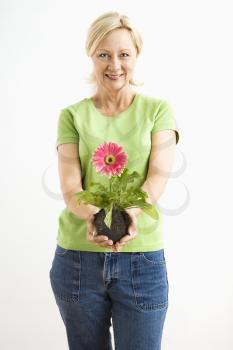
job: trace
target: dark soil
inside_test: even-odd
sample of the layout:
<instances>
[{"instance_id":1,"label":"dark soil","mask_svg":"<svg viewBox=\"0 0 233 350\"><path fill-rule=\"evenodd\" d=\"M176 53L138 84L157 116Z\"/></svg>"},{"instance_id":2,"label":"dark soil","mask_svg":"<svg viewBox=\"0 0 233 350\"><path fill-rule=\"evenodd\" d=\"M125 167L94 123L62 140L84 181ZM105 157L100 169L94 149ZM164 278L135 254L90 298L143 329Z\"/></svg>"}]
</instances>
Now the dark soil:
<instances>
[{"instance_id":1,"label":"dark soil","mask_svg":"<svg viewBox=\"0 0 233 350\"><path fill-rule=\"evenodd\" d=\"M93 223L96 227L97 235L104 235L108 236L108 238L112 240L114 244L118 241L124 236L128 234L128 228L131 222L131 218L130 217L126 211L121 211L117 209L113 209L112 212L112 218L111 227L106 226L105 221L104 223L105 215L105 210L101 209L98 213L94 214L94 219Z\"/></svg>"}]
</instances>

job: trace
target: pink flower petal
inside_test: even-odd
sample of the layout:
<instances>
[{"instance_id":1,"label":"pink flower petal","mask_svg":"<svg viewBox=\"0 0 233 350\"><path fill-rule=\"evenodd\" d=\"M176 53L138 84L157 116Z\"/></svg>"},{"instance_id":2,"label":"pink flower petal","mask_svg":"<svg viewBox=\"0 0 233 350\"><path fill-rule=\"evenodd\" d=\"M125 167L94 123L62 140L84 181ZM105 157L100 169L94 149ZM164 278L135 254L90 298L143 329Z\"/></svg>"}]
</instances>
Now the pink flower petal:
<instances>
[{"instance_id":1,"label":"pink flower petal","mask_svg":"<svg viewBox=\"0 0 233 350\"><path fill-rule=\"evenodd\" d=\"M107 143L106 141L105 143L98 146L94 153L92 157L92 163L94 167L95 167L97 172L101 173L103 175L112 176L116 174L121 174L124 168L127 161L127 154L123 152L123 148L117 144L112 142ZM106 163L105 159L110 156L112 156L115 158L115 162L111 164Z\"/></svg>"}]
</instances>

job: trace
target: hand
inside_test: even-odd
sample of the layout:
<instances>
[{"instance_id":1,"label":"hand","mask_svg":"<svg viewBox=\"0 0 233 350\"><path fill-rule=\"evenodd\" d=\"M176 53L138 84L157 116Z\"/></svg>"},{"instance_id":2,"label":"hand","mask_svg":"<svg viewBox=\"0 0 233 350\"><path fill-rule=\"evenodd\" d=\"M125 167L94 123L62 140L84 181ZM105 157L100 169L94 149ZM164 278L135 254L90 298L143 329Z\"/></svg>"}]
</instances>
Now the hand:
<instances>
[{"instance_id":1,"label":"hand","mask_svg":"<svg viewBox=\"0 0 233 350\"><path fill-rule=\"evenodd\" d=\"M113 242L112 240L108 239L108 237L104 235L97 235L96 228L93 223L94 221L94 214L98 212L99 210L100 209L96 207L98 210L89 215L90 216L86 219L87 231L86 236L87 240L91 242L96 245L98 245L101 247L108 248L112 248Z\"/></svg>"},{"instance_id":2,"label":"hand","mask_svg":"<svg viewBox=\"0 0 233 350\"><path fill-rule=\"evenodd\" d=\"M123 245L127 244L127 242L133 239L137 236L137 226L136 228L137 222L137 216L141 213L141 209L139 208L128 208L130 209L125 209L125 210L129 215L131 219L131 223L128 228L128 234L124 236L119 240L121 241L116 242L114 246L112 247L114 251L115 251L119 252Z\"/></svg>"}]
</instances>

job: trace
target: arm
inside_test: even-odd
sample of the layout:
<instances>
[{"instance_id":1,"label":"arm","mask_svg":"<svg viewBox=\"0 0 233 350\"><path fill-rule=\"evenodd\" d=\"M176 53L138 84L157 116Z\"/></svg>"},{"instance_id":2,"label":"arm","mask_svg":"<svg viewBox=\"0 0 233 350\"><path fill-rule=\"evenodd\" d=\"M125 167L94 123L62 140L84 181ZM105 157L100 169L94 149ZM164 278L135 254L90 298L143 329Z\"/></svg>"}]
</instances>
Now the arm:
<instances>
[{"instance_id":1,"label":"arm","mask_svg":"<svg viewBox=\"0 0 233 350\"><path fill-rule=\"evenodd\" d=\"M90 204L87 205L82 203L77 209L76 204L77 200L73 193L75 193L83 190L82 186L81 171L79 156L78 148L78 144L72 144L62 144L58 146L58 166L60 182L60 186L62 191L63 197L67 207L74 215L81 219L86 220L92 215L98 212L100 209Z\"/></svg>"},{"instance_id":2,"label":"arm","mask_svg":"<svg viewBox=\"0 0 233 350\"><path fill-rule=\"evenodd\" d=\"M174 130L160 130L162 131L153 132L151 138L152 136L152 143L147 176L146 180L141 188L148 194L147 202L151 204L155 204L158 200L162 194L164 190L167 183L174 160L175 152L176 139ZM134 212L137 216L143 211L139 208L135 208Z\"/></svg>"}]
</instances>

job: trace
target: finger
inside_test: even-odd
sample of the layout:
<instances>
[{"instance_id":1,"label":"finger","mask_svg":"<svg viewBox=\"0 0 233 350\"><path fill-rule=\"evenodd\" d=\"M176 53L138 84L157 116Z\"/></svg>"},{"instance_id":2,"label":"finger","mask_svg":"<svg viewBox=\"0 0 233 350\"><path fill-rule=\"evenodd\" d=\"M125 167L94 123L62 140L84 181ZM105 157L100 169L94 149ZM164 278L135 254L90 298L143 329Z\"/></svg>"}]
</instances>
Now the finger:
<instances>
[{"instance_id":1,"label":"finger","mask_svg":"<svg viewBox=\"0 0 233 350\"><path fill-rule=\"evenodd\" d=\"M113 252L118 252L119 251L119 247L118 247L115 245L114 245L111 247Z\"/></svg>"},{"instance_id":2,"label":"finger","mask_svg":"<svg viewBox=\"0 0 233 350\"><path fill-rule=\"evenodd\" d=\"M87 226L87 234L91 235L92 237L95 233L95 227L90 223L88 223Z\"/></svg>"},{"instance_id":3,"label":"finger","mask_svg":"<svg viewBox=\"0 0 233 350\"><path fill-rule=\"evenodd\" d=\"M113 242L108 240L109 241L102 241L97 243L96 241L95 244L100 245L106 247L110 247L111 248L113 244Z\"/></svg>"},{"instance_id":4,"label":"finger","mask_svg":"<svg viewBox=\"0 0 233 350\"><path fill-rule=\"evenodd\" d=\"M128 238L130 239L135 238L137 234L137 224L136 219L134 216L132 222L129 226L128 229L128 235L132 238Z\"/></svg>"},{"instance_id":5,"label":"finger","mask_svg":"<svg viewBox=\"0 0 233 350\"><path fill-rule=\"evenodd\" d=\"M92 230L87 230L87 239L91 241L93 241L95 234L96 233Z\"/></svg>"},{"instance_id":6,"label":"finger","mask_svg":"<svg viewBox=\"0 0 233 350\"><path fill-rule=\"evenodd\" d=\"M95 229L96 227L94 223L94 217L92 217L88 220L87 221L87 227L90 229Z\"/></svg>"},{"instance_id":7,"label":"finger","mask_svg":"<svg viewBox=\"0 0 233 350\"><path fill-rule=\"evenodd\" d=\"M129 226L128 230L129 234L131 231L132 233L136 232L137 222L135 217L133 217L132 220L132 222Z\"/></svg>"},{"instance_id":8,"label":"finger","mask_svg":"<svg viewBox=\"0 0 233 350\"><path fill-rule=\"evenodd\" d=\"M93 231L87 231L87 240L93 243L99 243L99 239L97 237L100 237L95 230L91 230ZM102 238L102 241L104 241L106 240ZM95 239L97 238L97 240Z\"/></svg>"},{"instance_id":9,"label":"finger","mask_svg":"<svg viewBox=\"0 0 233 350\"><path fill-rule=\"evenodd\" d=\"M109 240L105 241L95 242L93 241L94 244L102 247L113 249L114 247L113 241L112 240Z\"/></svg>"},{"instance_id":10,"label":"finger","mask_svg":"<svg viewBox=\"0 0 233 350\"><path fill-rule=\"evenodd\" d=\"M120 244L129 242L130 241L134 239L135 239L136 235L127 235L123 237L119 242Z\"/></svg>"},{"instance_id":11,"label":"finger","mask_svg":"<svg viewBox=\"0 0 233 350\"><path fill-rule=\"evenodd\" d=\"M108 237L103 235L94 235L93 240L97 243L105 242L108 241Z\"/></svg>"},{"instance_id":12,"label":"finger","mask_svg":"<svg viewBox=\"0 0 233 350\"><path fill-rule=\"evenodd\" d=\"M103 242L97 243L94 242L95 245L106 248L112 248L112 245L108 243Z\"/></svg>"},{"instance_id":13,"label":"finger","mask_svg":"<svg viewBox=\"0 0 233 350\"><path fill-rule=\"evenodd\" d=\"M120 239L119 243L122 243L127 242L131 240L136 238L137 234L137 232L135 231L131 231L133 230L129 231L129 233Z\"/></svg>"},{"instance_id":14,"label":"finger","mask_svg":"<svg viewBox=\"0 0 233 350\"><path fill-rule=\"evenodd\" d=\"M113 245L113 241L108 239L106 236L101 236L97 235L98 236L93 236L93 235L89 233L88 236L89 239L88 240L92 243L96 245L99 245L105 247L109 247L107 246L111 247ZM106 240L105 238L106 237Z\"/></svg>"},{"instance_id":15,"label":"finger","mask_svg":"<svg viewBox=\"0 0 233 350\"><path fill-rule=\"evenodd\" d=\"M111 241L107 236L102 235L98 235L95 228L94 227L92 232L88 231L87 234L87 239L91 242L96 245L100 245L104 247L111 247L111 246L113 243L112 239Z\"/></svg>"},{"instance_id":16,"label":"finger","mask_svg":"<svg viewBox=\"0 0 233 350\"><path fill-rule=\"evenodd\" d=\"M111 246L113 245L113 241L106 236L102 235L97 235L93 237L93 242L94 242L97 244L103 245L102 244L105 246Z\"/></svg>"},{"instance_id":17,"label":"finger","mask_svg":"<svg viewBox=\"0 0 233 350\"><path fill-rule=\"evenodd\" d=\"M122 244L116 243L114 248L116 248L114 250L118 252L121 250L124 244Z\"/></svg>"},{"instance_id":18,"label":"finger","mask_svg":"<svg viewBox=\"0 0 233 350\"><path fill-rule=\"evenodd\" d=\"M128 243L126 242L117 241L115 244L117 247L119 246L123 246Z\"/></svg>"},{"instance_id":19,"label":"finger","mask_svg":"<svg viewBox=\"0 0 233 350\"><path fill-rule=\"evenodd\" d=\"M124 242L118 241L118 243L117 241L115 245L118 246L122 246L126 244L128 242Z\"/></svg>"}]
</instances>

